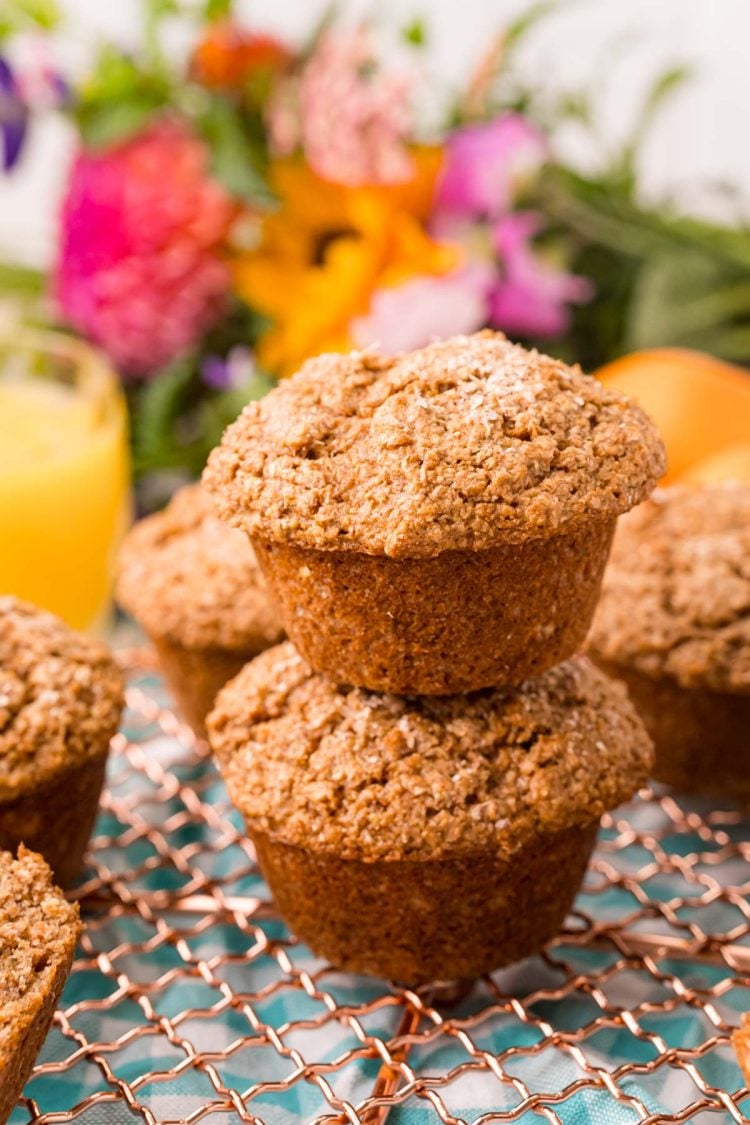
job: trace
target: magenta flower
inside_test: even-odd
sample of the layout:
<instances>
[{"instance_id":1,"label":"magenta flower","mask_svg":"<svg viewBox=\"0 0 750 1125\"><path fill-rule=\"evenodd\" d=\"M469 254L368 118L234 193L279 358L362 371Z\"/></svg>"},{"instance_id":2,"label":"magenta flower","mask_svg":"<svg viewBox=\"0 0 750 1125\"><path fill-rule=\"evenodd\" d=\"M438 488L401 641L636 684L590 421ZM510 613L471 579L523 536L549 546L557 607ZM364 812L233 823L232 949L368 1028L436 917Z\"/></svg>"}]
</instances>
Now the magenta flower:
<instances>
[{"instance_id":1,"label":"magenta flower","mask_svg":"<svg viewBox=\"0 0 750 1125\"><path fill-rule=\"evenodd\" d=\"M542 258L531 244L541 225L541 218L533 212L518 212L500 219L493 228L493 239L500 261L501 275L493 289L490 299L489 318L492 325L514 335L548 338L563 336L569 324L569 305L587 302L593 295L593 284L587 279L558 269Z\"/></svg>"},{"instance_id":2,"label":"magenta flower","mask_svg":"<svg viewBox=\"0 0 750 1125\"><path fill-rule=\"evenodd\" d=\"M311 167L323 178L349 186L404 181L413 174L413 166L407 142L411 124L411 103L412 76L406 72L386 71L380 66L367 27L352 30L332 29L322 35L299 80L280 85L269 109L269 133L275 155L287 155L300 144Z\"/></svg>"},{"instance_id":3,"label":"magenta flower","mask_svg":"<svg viewBox=\"0 0 750 1125\"><path fill-rule=\"evenodd\" d=\"M508 212L521 186L540 169L548 154L546 139L530 122L518 114L507 114L487 123L468 126L458 130L448 140L442 174L439 182L435 207L435 219L439 233L457 219L493 219Z\"/></svg>"},{"instance_id":4,"label":"magenta flower","mask_svg":"<svg viewBox=\"0 0 750 1125\"><path fill-rule=\"evenodd\" d=\"M373 296L369 313L355 320L350 327L352 338L359 347L375 346L382 354L391 355L421 347L439 338L472 333L487 323L488 301L495 275L492 265L475 262L442 276L418 276L394 287L380 289Z\"/></svg>"},{"instance_id":5,"label":"magenta flower","mask_svg":"<svg viewBox=\"0 0 750 1125\"><path fill-rule=\"evenodd\" d=\"M465 249L471 261L492 272L495 278L486 288L485 323L490 323L515 335L548 338L562 335L569 324L569 305L589 300L592 290L589 282L557 268L542 258L532 241L542 225L541 217L531 212L512 212L521 186L540 171L548 153L545 137L529 122L518 114L506 114L488 123L460 128L449 140L431 225L434 236L459 242Z\"/></svg>"},{"instance_id":6,"label":"magenta flower","mask_svg":"<svg viewBox=\"0 0 750 1125\"><path fill-rule=\"evenodd\" d=\"M71 324L103 348L127 376L144 377L188 350L221 314L230 285L229 271L219 255L236 207L221 187L207 175L208 155L203 143L174 121L162 121L134 139L105 152L81 152L73 167L61 216L61 242L54 285L61 312Z\"/></svg>"}]
</instances>

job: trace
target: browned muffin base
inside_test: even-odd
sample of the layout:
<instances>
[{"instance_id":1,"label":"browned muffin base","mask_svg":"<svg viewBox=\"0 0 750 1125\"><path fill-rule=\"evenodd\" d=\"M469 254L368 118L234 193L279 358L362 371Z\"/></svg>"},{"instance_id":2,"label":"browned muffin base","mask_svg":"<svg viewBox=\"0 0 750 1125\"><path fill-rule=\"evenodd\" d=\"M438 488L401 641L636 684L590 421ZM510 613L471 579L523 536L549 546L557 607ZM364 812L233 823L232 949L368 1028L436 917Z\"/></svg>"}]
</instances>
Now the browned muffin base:
<instances>
[{"instance_id":1,"label":"browned muffin base","mask_svg":"<svg viewBox=\"0 0 750 1125\"><path fill-rule=\"evenodd\" d=\"M239 651L217 648L191 649L164 638L158 638L152 635L150 639L154 645L165 680L180 713L198 737L206 738L204 721L213 704L218 691L241 670L244 665L256 655L256 651Z\"/></svg>"},{"instance_id":2,"label":"browned muffin base","mask_svg":"<svg viewBox=\"0 0 750 1125\"><path fill-rule=\"evenodd\" d=\"M5 1122L15 1108L51 1023L56 1006L70 970L80 929L78 907L65 903L58 889L52 885L49 868L37 856L20 847L17 861L11 856L0 853L0 918L4 934L0 941L0 1097L0 1122Z\"/></svg>"},{"instance_id":3,"label":"browned muffin base","mask_svg":"<svg viewBox=\"0 0 750 1125\"><path fill-rule=\"evenodd\" d=\"M47 993L29 1025L24 1031L23 1037L18 1041L16 1049L4 1065L0 1062L0 1123L5 1123L16 1106L49 1030L57 1004L69 974L73 955L73 948L69 956L57 965Z\"/></svg>"},{"instance_id":4,"label":"browned muffin base","mask_svg":"<svg viewBox=\"0 0 750 1125\"><path fill-rule=\"evenodd\" d=\"M423 861L362 862L311 851L251 830L261 867L280 911L294 932L316 953L341 968L413 984L436 980L471 979L534 953L558 933L580 885L596 836L597 824L545 835L519 851L508 862L491 853Z\"/></svg>"},{"instance_id":5,"label":"browned muffin base","mask_svg":"<svg viewBox=\"0 0 750 1125\"><path fill-rule=\"evenodd\" d=\"M435 695L469 692L490 686L515 685L563 661L581 647L592 618L615 523L610 519L582 526L570 534L475 552L450 550L432 558L400 559L349 552L330 552L254 540L255 551L279 603L286 631L310 665L336 681L394 694Z\"/></svg>"},{"instance_id":6,"label":"browned muffin base","mask_svg":"<svg viewBox=\"0 0 750 1125\"><path fill-rule=\"evenodd\" d=\"M92 758L77 767L56 776L30 793L0 804L0 849L15 852L20 843L42 855L52 869L56 882L64 888L71 886L80 873L84 855L95 821L106 770L107 754L106 749L103 754Z\"/></svg>"},{"instance_id":7,"label":"browned muffin base","mask_svg":"<svg viewBox=\"0 0 750 1125\"><path fill-rule=\"evenodd\" d=\"M721 796L750 801L750 695L722 693L696 688L684 688L668 677L652 678L634 670L596 659L597 663L609 674L623 681L655 745L654 777L679 791L700 795Z\"/></svg>"}]
</instances>

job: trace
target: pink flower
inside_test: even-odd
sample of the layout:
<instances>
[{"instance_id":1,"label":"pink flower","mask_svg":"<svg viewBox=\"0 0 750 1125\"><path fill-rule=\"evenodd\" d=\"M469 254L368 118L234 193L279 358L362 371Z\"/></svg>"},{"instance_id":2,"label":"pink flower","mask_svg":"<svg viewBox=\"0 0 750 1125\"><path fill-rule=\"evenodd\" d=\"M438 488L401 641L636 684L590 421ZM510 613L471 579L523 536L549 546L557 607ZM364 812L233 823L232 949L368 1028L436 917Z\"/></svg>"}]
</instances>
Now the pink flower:
<instances>
[{"instance_id":1,"label":"pink flower","mask_svg":"<svg viewBox=\"0 0 750 1125\"><path fill-rule=\"evenodd\" d=\"M444 166L437 194L435 214L438 227L456 219L484 218L493 219L508 212L521 185L540 169L547 156L547 141L532 124L519 114L507 114L489 122L465 127L454 133L448 141Z\"/></svg>"},{"instance_id":2,"label":"pink flower","mask_svg":"<svg viewBox=\"0 0 750 1125\"><path fill-rule=\"evenodd\" d=\"M367 28L360 27L352 31L337 29L327 31L320 39L299 80L298 89L281 83L269 109L269 132L275 155L286 155L301 143L310 166L323 178L349 186L404 181L413 174L413 166L406 142L411 125L410 98L412 79L408 73L386 72L380 67Z\"/></svg>"},{"instance_id":3,"label":"pink flower","mask_svg":"<svg viewBox=\"0 0 750 1125\"><path fill-rule=\"evenodd\" d=\"M490 301L490 321L494 326L516 335L549 338L562 336L570 323L568 305L587 302L594 293L590 280L556 269L532 249L531 241L541 226L540 217L531 212L518 212L500 219L495 225L493 233L495 247L499 256L502 273L492 293Z\"/></svg>"},{"instance_id":4,"label":"pink flower","mask_svg":"<svg viewBox=\"0 0 750 1125\"><path fill-rule=\"evenodd\" d=\"M202 142L174 121L162 121L132 140L105 152L81 152L74 164L61 214L61 241L54 288L62 312L71 324L107 351L125 374L144 377L189 349L221 313L230 285L229 272L219 255L236 207L222 188L207 175L207 152Z\"/></svg>"},{"instance_id":5,"label":"pink flower","mask_svg":"<svg viewBox=\"0 0 750 1125\"><path fill-rule=\"evenodd\" d=\"M353 341L360 347L375 346L382 354L391 355L421 347L436 339L473 332L487 323L488 298L495 275L492 266L475 262L442 276L419 276L394 287L381 289L374 294L368 314L353 321L350 329Z\"/></svg>"}]
</instances>

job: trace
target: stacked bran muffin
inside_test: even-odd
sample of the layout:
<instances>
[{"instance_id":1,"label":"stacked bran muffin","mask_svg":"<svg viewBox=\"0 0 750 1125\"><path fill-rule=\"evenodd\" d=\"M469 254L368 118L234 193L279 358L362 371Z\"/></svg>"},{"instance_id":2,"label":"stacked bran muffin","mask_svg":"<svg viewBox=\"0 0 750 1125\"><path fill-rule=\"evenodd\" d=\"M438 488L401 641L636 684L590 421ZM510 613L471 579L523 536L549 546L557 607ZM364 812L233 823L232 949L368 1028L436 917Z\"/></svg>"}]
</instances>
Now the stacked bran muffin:
<instances>
[{"instance_id":1,"label":"stacked bran muffin","mask_svg":"<svg viewBox=\"0 0 750 1125\"><path fill-rule=\"evenodd\" d=\"M392 360L359 353L316 358L260 402L249 405L212 455L203 478L221 516L248 535L280 608L289 641L260 655L220 692L207 724L211 743L281 912L313 949L343 967L412 982L475 976L533 952L558 931L581 881L602 812L629 797L648 776L652 745L623 690L576 653L589 628L616 519L648 495L664 468L664 450L651 422L638 408L575 369L486 332L443 342Z\"/></svg>"}]
</instances>

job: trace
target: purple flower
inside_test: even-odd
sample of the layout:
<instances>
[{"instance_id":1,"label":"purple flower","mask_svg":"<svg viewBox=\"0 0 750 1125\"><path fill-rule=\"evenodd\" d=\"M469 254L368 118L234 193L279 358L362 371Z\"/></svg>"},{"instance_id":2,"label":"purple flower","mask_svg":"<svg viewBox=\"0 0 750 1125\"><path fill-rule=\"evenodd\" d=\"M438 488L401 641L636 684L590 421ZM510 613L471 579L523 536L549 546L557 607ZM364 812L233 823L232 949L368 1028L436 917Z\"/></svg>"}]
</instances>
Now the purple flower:
<instances>
[{"instance_id":1,"label":"purple flower","mask_svg":"<svg viewBox=\"0 0 750 1125\"><path fill-rule=\"evenodd\" d=\"M0 56L0 135L2 139L2 166L6 172L11 170L19 159L26 137L29 113L28 108L22 98L16 77L8 61Z\"/></svg>"},{"instance_id":2,"label":"purple flower","mask_svg":"<svg viewBox=\"0 0 750 1125\"><path fill-rule=\"evenodd\" d=\"M542 224L539 215L526 211L505 216L496 223L493 230L494 245L500 259L501 275L490 298L490 320L494 326L512 334L545 338L559 337L567 330L569 319L569 305L587 302L593 295L593 285L588 279L557 269L533 249L532 240Z\"/></svg>"},{"instance_id":3,"label":"purple flower","mask_svg":"<svg viewBox=\"0 0 750 1125\"><path fill-rule=\"evenodd\" d=\"M223 359L215 355L208 355L201 360L200 373L201 379L205 385L214 390L223 391L235 390L249 383L256 369L254 359L251 351L244 347L238 346L233 348Z\"/></svg>"},{"instance_id":4,"label":"purple flower","mask_svg":"<svg viewBox=\"0 0 750 1125\"><path fill-rule=\"evenodd\" d=\"M231 385L231 376L228 361L213 355L208 355L202 359L200 367L200 374L202 382L211 389L222 391L229 389Z\"/></svg>"},{"instance_id":5,"label":"purple flower","mask_svg":"<svg viewBox=\"0 0 750 1125\"><path fill-rule=\"evenodd\" d=\"M506 114L489 122L465 127L456 131L448 140L444 166L438 187L435 208L435 220L438 232L457 219L493 219L508 212L519 189L527 179L539 171L547 156L547 143L542 134L525 118L517 114Z\"/></svg>"}]
</instances>

